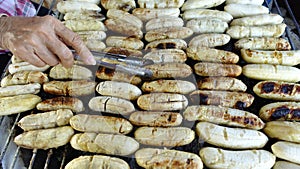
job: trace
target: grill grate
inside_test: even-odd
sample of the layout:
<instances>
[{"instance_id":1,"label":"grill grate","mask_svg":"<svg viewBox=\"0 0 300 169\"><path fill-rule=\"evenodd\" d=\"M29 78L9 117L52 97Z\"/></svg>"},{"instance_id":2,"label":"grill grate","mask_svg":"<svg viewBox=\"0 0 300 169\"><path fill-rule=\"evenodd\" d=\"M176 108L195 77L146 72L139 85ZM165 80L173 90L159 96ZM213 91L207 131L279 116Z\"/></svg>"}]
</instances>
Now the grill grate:
<instances>
[{"instance_id":1,"label":"grill grate","mask_svg":"<svg viewBox=\"0 0 300 169\"><path fill-rule=\"evenodd\" d=\"M68 158L72 158L72 154L67 152L71 150L70 149L69 145L64 146L57 149L43 150L39 150L35 149L31 152L27 150L23 152L21 148L15 145L12 140L16 133L15 129L18 122L20 118L20 114L9 116L0 116L0 169L21 169L26 168L30 169L37 168L42 168L46 169L51 168L58 168L63 169L64 166L67 160L67 155L68 153ZM273 0L269 1L265 0L264 5L268 7L270 11L273 10L282 16L283 14L282 10L284 6L292 20L298 34L297 39L300 34L300 30L299 25L293 13L287 0L284 0L283 4L278 4L277 0ZM293 38L293 32L287 28L284 37L288 39L291 43L292 49L298 49ZM37 9L37 14L42 9L42 5L45 0L40 0ZM130 165L137 166L133 159L127 160ZM57 1L53 0L49 8L53 8L56 2ZM52 10L48 10L48 14L51 14ZM7 69L7 65L4 70L5 72ZM199 144L196 140L195 144ZM29 167L23 167L27 165ZM5 73L1 76L3 77ZM28 158L26 160L25 156ZM23 154L27 153L26 155Z\"/></svg>"}]
</instances>

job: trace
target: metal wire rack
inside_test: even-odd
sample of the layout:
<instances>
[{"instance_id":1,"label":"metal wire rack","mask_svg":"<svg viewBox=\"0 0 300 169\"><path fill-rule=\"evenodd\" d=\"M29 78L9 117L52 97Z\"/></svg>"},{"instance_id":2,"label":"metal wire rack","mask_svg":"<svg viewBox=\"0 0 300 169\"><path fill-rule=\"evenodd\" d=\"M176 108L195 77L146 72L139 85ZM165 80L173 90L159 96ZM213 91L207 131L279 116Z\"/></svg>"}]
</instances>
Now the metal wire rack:
<instances>
[{"instance_id":1,"label":"metal wire rack","mask_svg":"<svg viewBox=\"0 0 300 169\"><path fill-rule=\"evenodd\" d=\"M66 158L72 158L67 155L70 148L68 145L57 149L43 150L39 150L35 149L30 152L22 152L22 148L18 147L13 141L13 138L16 134L16 127L21 115L17 114L16 116L0 116L0 169L21 169L26 168L30 169L35 168L42 168L47 169L53 168L57 169L58 168L62 169L66 164ZM280 6L277 0L273 0L269 1L265 0L264 5L268 7L271 11L282 15L282 9L286 10L291 18L296 29L296 34L291 29L287 28L284 37L288 39L291 43L292 49L299 49L295 42L299 41L300 29L299 25L287 0L283 0L284 6ZM42 9L42 5L45 0L40 0L37 9L37 14ZM48 14L53 14L51 10L56 2L56 0L53 0L50 6L50 10L48 10ZM298 37L293 35L298 34Z\"/></svg>"}]
</instances>

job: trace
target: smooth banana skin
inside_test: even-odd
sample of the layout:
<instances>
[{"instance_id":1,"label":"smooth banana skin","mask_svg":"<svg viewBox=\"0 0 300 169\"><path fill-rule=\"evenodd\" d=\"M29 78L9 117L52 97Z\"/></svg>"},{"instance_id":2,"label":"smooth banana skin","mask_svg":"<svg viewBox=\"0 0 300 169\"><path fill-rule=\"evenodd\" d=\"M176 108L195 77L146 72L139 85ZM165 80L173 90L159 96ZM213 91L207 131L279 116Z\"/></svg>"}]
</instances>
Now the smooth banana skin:
<instances>
[{"instance_id":1,"label":"smooth banana skin","mask_svg":"<svg viewBox=\"0 0 300 169\"><path fill-rule=\"evenodd\" d=\"M137 100L137 104L140 108L144 110L159 111L171 111L182 110L186 108L188 104L188 100L187 99L184 95L180 94L168 93L151 93L149 94L145 94L140 96Z\"/></svg>"},{"instance_id":2,"label":"smooth banana skin","mask_svg":"<svg viewBox=\"0 0 300 169\"><path fill-rule=\"evenodd\" d=\"M18 121L18 126L22 128L25 132L26 131L41 129L51 128L68 125L69 124L69 120L73 117L73 112L69 109L58 109L60 110L44 112L43 113L31 114L23 117L23 118Z\"/></svg>"},{"instance_id":3,"label":"smooth banana skin","mask_svg":"<svg viewBox=\"0 0 300 169\"><path fill-rule=\"evenodd\" d=\"M97 5L94 3L88 2L72 1L61 1L57 3L57 9L59 12L64 14L68 12L83 11L85 10L90 11L101 11L101 8Z\"/></svg>"},{"instance_id":4,"label":"smooth banana skin","mask_svg":"<svg viewBox=\"0 0 300 169\"><path fill-rule=\"evenodd\" d=\"M41 97L38 96L33 94L23 94L25 95L21 95L9 96L0 98L0 116L2 116L20 113L28 111L34 109L38 103L39 103L42 101Z\"/></svg>"},{"instance_id":5,"label":"smooth banana skin","mask_svg":"<svg viewBox=\"0 0 300 169\"><path fill-rule=\"evenodd\" d=\"M174 80L161 79L154 81L144 82L141 88L143 92L161 92L172 93L187 94L195 90L196 90L196 86L191 82L182 80Z\"/></svg>"},{"instance_id":6,"label":"smooth banana skin","mask_svg":"<svg viewBox=\"0 0 300 169\"><path fill-rule=\"evenodd\" d=\"M213 63L206 62L199 62L194 65L194 70L197 75L202 76L221 76L236 77L242 74L242 67L238 65L234 64Z\"/></svg>"},{"instance_id":7,"label":"smooth banana skin","mask_svg":"<svg viewBox=\"0 0 300 169\"><path fill-rule=\"evenodd\" d=\"M185 40L179 39L163 39L161 40L153 41L147 44L145 48L145 50L154 49L180 49L185 50L187 48L187 44Z\"/></svg>"},{"instance_id":8,"label":"smooth banana skin","mask_svg":"<svg viewBox=\"0 0 300 169\"><path fill-rule=\"evenodd\" d=\"M182 18L174 16L159 16L161 17L151 19L145 23L145 28L147 32L151 30L159 29L159 28L176 27L182 27L184 26L184 22Z\"/></svg>"},{"instance_id":9,"label":"smooth banana skin","mask_svg":"<svg viewBox=\"0 0 300 169\"><path fill-rule=\"evenodd\" d=\"M128 100L115 97L107 96L96 96L98 97L93 97L89 102L88 104L90 109L94 110L92 111L103 112L111 113L113 114L128 115L135 111L135 107L134 107L133 103Z\"/></svg>"},{"instance_id":10,"label":"smooth banana skin","mask_svg":"<svg viewBox=\"0 0 300 169\"><path fill-rule=\"evenodd\" d=\"M233 19L231 23L230 22L230 26L238 25L243 26L260 26L264 25L281 24L283 21L283 17L282 17L278 14L261 14L259 15L247 16L240 18Z\"/></svg>"},{"instance_id":11,"label":"smooth banana skin","mask_svg":"<svg viewBox=\"0 0 300 169\"><path fill-rule=\"evenodd\" d=\"M185 127L171 127L167 128L161 127L139 127L134 133L134 138L140 143L146 145L159 146L174 147L181 146L189 144L194 140L195 136L195 132L189 128Z\"/></svg>"},{"instance_id":12,"label":"smooth banana skin","mask_svg":"<svg viewBox=\"0 0 300 169\"><path fill-rule=\"evenodd\" d=\"M259 112L259 117L266 121L280 120L287 121L300 121L300 116L299 112L300 108L300 103L296 102L275 102L266 105L261 108Z\"/></svg>"},{"instance_id":13,"label":"smooth banana skin","mask_svg":"<svg viewBox=\"0 0 300 169\"><path fill-rule=\"evenodd\" d=\"M135 152L139 147L139 143L134 139L128 136L117 134L92 133L86 133L88 132L84 133L80 133L76 134L71 138L70 143L73 148L77 150L94 153L99 153L103 154L112 155L126 156L131 154Z\"/></svg>"},{"instance_id":14,"label":"smooth banana skin","mask_svg":"<svg viewBox=\"0 0 300 169\"><path fill-rule=\"evenodd\" d=\"M150 0L152 1L146 0L138 0L137 2L139 5L139 7L144 8L179 8L184 4L184 0L163 0L165 1L157 0Z\"/></svg>"},{"instance_id":15,"label":"smooth banana skin","mask_svg":"<svg viewBox=\"0 0 300 169\"><path fill-rule=\"evenodd\" d=\"M266 135L271 138L275 138L279 140L288 141L296 143L300 143L300 123L298 122L279 121L269 121L271 122L267 122L265 127L263 130ZM289 133L284 135L282 133Z\"/></svg>"},{"instance_id":16,"label":"smooth banana skin","mask_svg":"<svg viewBox=\"0 0 300 169\"><path fill-rule=\"evenodd\" d=\"M37 94L39 93L41 88L41 84L37 83L29 83L31 84L19 85L14 85L10 86L0 87L0 98L3 97L19 95L30 94Z\"/></svg>"},{"instance_id":17,"label":"smooth banana skin","mask_svg":"<svg viewBox=\"0 0 300 169\"><path fill-rule=\"evenodd\" d=\"M186 0L181 9L184 11L191 9L208 8L216 7L220 5L226 1L224 0L209 0L211 1L203 0Z\"/></svg>"},{"instance_id":18,"label":"smooth banana skin","mask_svg":"<svg viewBox=\"0 0 300 169\"><path fill-rule=\"evenodd\" d=\"M282 23L280 24L273 25L255 26L231 26L227 29L226 33L233 39L237 39L253 37L278 37L282 36L286 28L286 24Z\"/></svg>"},{"instance_id":19,"label":"smooth banana skin","mask_svg":"<svg viewBox=\"0 0 300 169\"><path fill-rule=\"evenodd\" d=\"M186 51L184 51L180 49L164 49L156 50L154 49L144 55L143 58L147 59L151 59L154 63L163 63L174 62L183 63L187 60L187 56L185 52Z\"/></svg>"},{"instance_id":20,"label":"smooth banana skin","mask_svg":"<svg viewBox=\"0 0 300 169\"><path fill-rule=\"evenodd\" d=\"M262 82L258 82L253 88L254 93L260 97L268 99L288 101L300 101L300 93L299 88L300 90L300 85L295 83L291 83L279 81L260 81Z\"/></svg>"},{"instance_id":21,"label":"smooth banana skin","mask_svg":"<svg viewBox=\"0 0 300 169\"><path fill-rule=\"evenodd\" d=\"M42 84L49 81L48 75L42 72L38 71L19 71L21 72L17 72L14 74L9 74L2 79L1 82L1 87L16 85L23 85L33 83L37 83Z\"/></svg>"},{"instance_id":22,"label":"smooth banana skin","mask_svg":"<svg viewBox=\"0 0 300 169\"><path fill-rule=\"evenodd\" d=\"M247 77L252 79L263 80L270 80L281 81L292 82L296 82L300 81L300 75L299 77L300 71L300 69L299 69L295 67L278 65L262 64L250 64L243 66L243 70L242 73Z\"/></svg>"},{"instance_id":23,"label":"smooth banana skin","mask_svg":"<svg viewBox=\"0 0 300 169\"><path fill-rule=\"evenodd\" d=\"M141 29L143 28L143 22L137 17L128 12L122 10L116 9L109 9L106 14L108 18L115 19L120 19L129 23L131 23L131 24L136 26Z\"/></svg>"},{"instance_id":24,"label":"smooth banana skin","mask_svg":"<svg viewBox=\"0 0 300 169\"><path fill-rule=\"evenodd\" d=\"M142 91L136 86L129 83L124 82L110 81L102 81L104 82L100 82L96 87L96 91L103 96L110 96L117 97L129 100L136 100L142 93Z\"/></svg>"},{"instance_id":25,"label":"smooth banana skin","mask_svg":"<svg viewBox=\"0 0 300 169\"><path fill-rule=\"evenodd\" d=\"M76 168L85 169L90 169L95 167L104 168L123 169L130 169L128 163L123 160L119 158L101 155L94 155L92 156L84 155L76 158L67 163L67 164L65 167L65 169L78 169Z\"/></svg>"},{"instance_id":26,"label":"smooth banana skin","mask_svg":"<svg viewBox=\"0 0 300 169\"><path fill-rule=\"evenodd\" d=\"M203 47L212 47L222 46L228 43L229 43L230 39L231 39L229 35L225 34L209 33L207 34L203 34L195 36L190 40L188 44L189 48L196 49Z\"/></svg>"},{"instance_id":27,"label":"smooth banana skin","mask_svg":"<svg viewBox=\"0 0 300 169\"><path fill-rule=\"evenodd\" d=\"M144 44L140 39L132 37L120 36L108 36L106 40L106 45L112 47L127 48L135 50L139 50L143 49L144 45Z\"/></svg>"},{"instance_id":28,"label":"smooth banana skin","mask_svg":"<svg viewBox=\"0 0 300 169\"><path fill-rule=\"evenodd\" d=\"M240 150L238 151L226 150L219 148L209 147L205 147L200 150L200 156L206 166L210 168L222 168L239 169L243 168L260 169L271 169L274 164L275 164L275 160L276 158L272 153L265 150Z\"/></svg>"},{"instance_id":29,"label":"smooth banana skin","mask_svg":"<svg viewBox=\"0 0 300 169\"><path fill-rule=\"evenodd\" d=\"M78 114L70 118L70 126L75 130L83 132L105 133L118 134L127 134L131 132L133 128L132 124L130 122L123 118L116 117L110 116L94 115L82 114Z\"/></svg>"},{"instance_id":30,"label":"smooth banana skin","mask_svg":"<svg viewBox=\"0 0 300 169\"><path fill-rule=\"evenodd\" d=\"M101 4L104 8L105 9L107 10L112 9L117 9L125 11L127 11L127 12L132 10L136 8L136 4L135 0L112 0L114 1L110 0L100 0Z\"/></svg>"},{"instance_id":31,"label":"smooth banana skin","mask_svg":"<svg viewBox=\"0 0 300 169\"><path fill-rule=\"evenodd\" d=\"M207 18L216 18L228 23L233 19L233 16L227 12L223 11L207 9L192 9L184 11L182 15L183 19L183 20L187 21L192 19Z\"/></svg>"},{"instance_id":32,"label":"smooth banana skin","mask_svg":"<svg viewBox=\"0 0 300 169\"><path fill-rule=\"evenodd\" d=\"M212 90L220 90L229 91L244 92L247 90L247 86L241 80L231 77L207 77L203 79L202 79L197 82L197 85L199 89Z\"/></svg>"},{"instance_id":33,"label":"smooth banana skin","mask_svg":"<svg viewBox=\"0 0 300 169\"><path fill-rule=\"evenodd\" d=\"M187 55L187 56L192 59L197 61L210 62L219 63L234 64L238 62L239 60L239 56L236 54L232 52L219 49L210 48L208 47L196 47L196 49L190 47L186 49Z\"/></svg>"},{"instance_id":34,"label":"smooth banana skin","mask_svg":"<svg viewBox=\"0 0 300 169\"><path fill-rule=\"evenodd\" d=\"M160 28L148 31L145 35L145 40L149 42L150 42L163 39L185 39L190 37L193 35L193 31L190 28L186 27L168 27L164 28Z\"/></svg>"},{"instance_id":35,"label":"smooth banana skin","mask_svg":"<svg viewBox=\"0 0 300 169\"><path fill-rule=\"evenodd\" d=\"M300 165L300 161L299 157L300 151L300 144L283 141L279 141L275 143L271 146L271 147L273 154L277 157L281 159L283 159L290 162Z\"/></svg>"},{"instance_id":36,"label":"smooth banana skin","mask_svg":"<svg viewBox=\"0 0 300 169\"><path fill-rule=\"evenodd\" d=\"M248 93L242 92L219 91L214 90L196 90L189 94L189 96L191 100L191 104L196 105L202 104L207 105L214 105L227 107L236 108L245 108L251 106L254 100L254 96Z\"/></svg>"},{"instance_id":37,"label":"smooth banana skin","mask_svg":"<svg viewBox=\"0 0 300 169\"><path fill-rule=\"evenodd\" d=\"M193 32L198 34L203 33L224 33L228 27L228 23L220 19L214 18L201 18L197 19L192 19L188 21L187 20L186 27L190 28Z\"/></svg>"},{"instance_id":38,"label":"smooth banana skin","mask_svg":"<svg viewBox=\"0 0 300 169\"><path fill-rule=\"evenodd\" d=\"M232 4L230 3L239 4L247 4L262 5L264 1L265 0L226 0L226 4Z\"/></svg>"},{"instance_id":39,"label":"smooth banana skin","mask_svg":"<svg viewBox=\"0 0 300 169\"><path fill-rule=\"evenodd\" d=\"M203 168L203 164L199 156L193 153L192 153L176 150L161 149L155 148L142 148L135 153L135 158L138 165L145 168L174 168L197 169L201 169Z\"/></svg>"},{"instance_id":40,"label":"smooth banana skin","mask_svg":"<svg viewBox=\"0 0 300 169\"><path fill-rule=\"evenodd\" d=\"M14 141L18 146L29 149L41 149L45 150L53 148L57 148L64 145L68 144L71 138L74 134L74 130L69 126L64 126L62 127L53 128L45 129L40 129L36 130L28 131L16 136L14 139Z\"/></svg>"},{"instance_id":41,"label":"smooth banana skin","mask_svg":"<svg viewBox=\"0 0 300 169\"><path fill-rule=\"evenodd\" d=\"M52 111L62 109L69 109L76 113L77 113L81 112L85 110L85 106L84 108L83 103L79 98L73 97L67 97L61 96L59 97L50 98L45 100L44 100L36 105L36 107L38 110L45 111Z\"/></svg>"},{"instance_id":42,"label":"smooth banana skin","mask_svg":"<svg viewBox=\"0 0 300 169\"><path fill-rule=\"evenodd\" d=\"M226 127L206 122L199 122L196 126L196 132L200 139L212 145L214 145L222 148L237 149L256 149L264 147L268 141L268 137L263 133L259 131L250 129L234 128Z\"/></svg>"},{"instance_id":43,"label":"smooth banana skin","mask_svg":"<svg viewBox=\"0 0 300 169\"><path fill-rule=\"evenodd\" d=\"M183 115L186 120L191 121L203 121L229 126L233 126L252 129L259 130L263 128L265 124L261 119L254 114L246 111L219 106L207 105L200 105L196 106L189 106L184 110Z\"/></svg>"},{"instance_id":44,"label":"smooth banana skin","mask_svg":"<svg viewBox=\"0 0 300 169\"><path fill-rule=\"evenodd\" d=\"M290 66L294 66L299 64L300 62L300 50L282 51L271 51L259 50L241 49L241 55L244 60L249 63L264 64L283 65Z\"/></svg>"},{"instance_id":45,"label":"smooth banana skin","mask_svg":"<svg viewBox=\"0 0 300 169\"><path fill-rule=\"evenodd\" d=\"M224 11L228 12L229 13L234 17L232 18L237 18L242 17L254 15L264 14L268 14L269 13L269 9L266 7L261 5L245 4L228 4L224 7Z\"/></svg>"},{"instance_id":46,"label":"smooth banana skin","mask_svg":"<svg viewBox=\"0 0 300 169\"><path fill-rule=\"evenodd\" d=\"M257 37L253 38L243 38L238 40L234 45L236 49L241 49L260 50L275 50L279 51L284 50L290 50L291 48L291 46L288 40L282 38L266 37Z\"/></svg>"},{"instance_id":47,"label":"smooth banana skin","mask_svg":"<svg viewBox=\"0 0 300 169\"><path fill-rule=\"evenodd\" d=\"M135 111L130 115L129 120L132 124L139 126L143 126L160 127L171 127L178 126L181 124L183 119L181 114L179 113L173 112L153 111Z\"/></svg>"},{"instance_id":48,"label":"smooth banana skin","mask_svg":"<svg viewBox=\"0 0 300 169\"><path fill-rule=\"evenodd\" d=\"M286 168L291 169L300 169L300 164L296 164L291 162L285 161L277 161L274 166L273 169L288 169Z\"/></svg>"},{"instance_id":49,"label":"smooth banana skin","mask_svg":"<svg viewBox=\"0 0 300 169\"><path fill-rule=\"evenodd\" d=\"M170 16L179 17L180 13L180 12L179 8L137 8L133 10L132 13L134 15L141 19L144 22L146 22L150 20L150 19L157 18L163 16Z\"/></svg>"}]
</instances>

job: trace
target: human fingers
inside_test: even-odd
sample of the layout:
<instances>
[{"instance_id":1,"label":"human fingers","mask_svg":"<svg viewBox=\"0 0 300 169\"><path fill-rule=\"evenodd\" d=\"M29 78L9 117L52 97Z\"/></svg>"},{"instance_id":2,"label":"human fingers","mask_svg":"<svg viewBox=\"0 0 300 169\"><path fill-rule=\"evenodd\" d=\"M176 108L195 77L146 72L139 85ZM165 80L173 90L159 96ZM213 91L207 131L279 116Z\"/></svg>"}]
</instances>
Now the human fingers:
<instances>
[{"instance_id":1,"label":"human fingers","mask_svg":"<svg viewBox=\"0 0 300 169\"><path fill-rule=\"evenodd\" d=\"M21 47L16 50L13 50L11 51L13 54L14 55L22 60L27 62L33 65L38 67L42 67L46 65L46 63L35 53L33 48L29 49L29 47L27 47L27 50L25 47Z\"/></svg>"},{"instance_id":2,"label":"human fingers","mask_svg":"<svg viewBox=\"0 0 300 169\"><path fill-rule=\"evenodd\" d=\"M44 45L40 45L35 48L35 52L38 57L45 63L48 65L53 66L54 66L60 63L60 61L56 55L52 52L45 46Z\"/></svg>"},{"instance_id":3,"label":"human fingers","mask_svg":"<svg viewBox=\"0 0 300 169\"><path fill-rule=\"evenodd\" d=\"M91 52L89 50L85 45L83 41L80 39L79 35L78 35L63 25L60 21L56 20L55 21L55 33L61 38L63 42L72 47L81 57L83 61L87 64L95 65L96 63L95 59Z\"/></svg>"}]
</instances>

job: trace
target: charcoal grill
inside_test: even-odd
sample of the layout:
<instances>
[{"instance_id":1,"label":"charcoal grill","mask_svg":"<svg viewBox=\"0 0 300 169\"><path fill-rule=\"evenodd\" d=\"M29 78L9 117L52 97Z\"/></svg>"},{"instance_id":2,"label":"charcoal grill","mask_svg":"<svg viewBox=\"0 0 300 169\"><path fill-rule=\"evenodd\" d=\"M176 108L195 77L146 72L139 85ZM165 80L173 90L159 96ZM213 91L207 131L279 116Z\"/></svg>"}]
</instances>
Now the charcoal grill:
<instances>
[{"instance_id":1,"label":"charcoal grill","mask_svg":"<svg viewBox=\"0 0 300 169\"><path fill-rule=\"evenodd\" d=\"M21 132L18 128L17 123L23 115L19 114L7 116L0 116L0 169L24 169L26 168L31 169L35 168L36 169L63 169L66 164L71 160L81 155L92 155L92 153L82 152L77 151L71 148L70 145L63 146L56 149L42 150L30 150L22 148L16 145L13 141L14 137ZM264 5L268 7L272 13L278 13L286 19L284 21L288 26L283 37L289 40L292 47L292 49L300 49L300 39L299 41L300 31L299 24L293 12L293 8L291 7L291 3L287 0L273 0L269 1L265 0ZM199 148L202 146L196 138L190 145L176 148L179 150L183 150L196 153L198 154ZM131 168L140 168L135 162L134 158L128 157L119 157L126 161L127 161ZM252 86L256 83L251 80L241 77L248 86L248 88L252 89ZM253 103L254 106L248 111L257 112L260 107L259 101ZM36 4L38 12L42 12L40 11L43 10L42 4L44 0L40 0L40 4ZM2 78L6 74L7 70L7 66L11 63L9 62L4 66ZM49 14L57 16L59 19L59 14L52 13L50 9L48 12L43 12L43 14ZM253 94L253 92L249 90L249 93ZM53 4L56 2L53 0ZM29 115L32 112L28 112Z\"/></svg>"}]
</instances>

